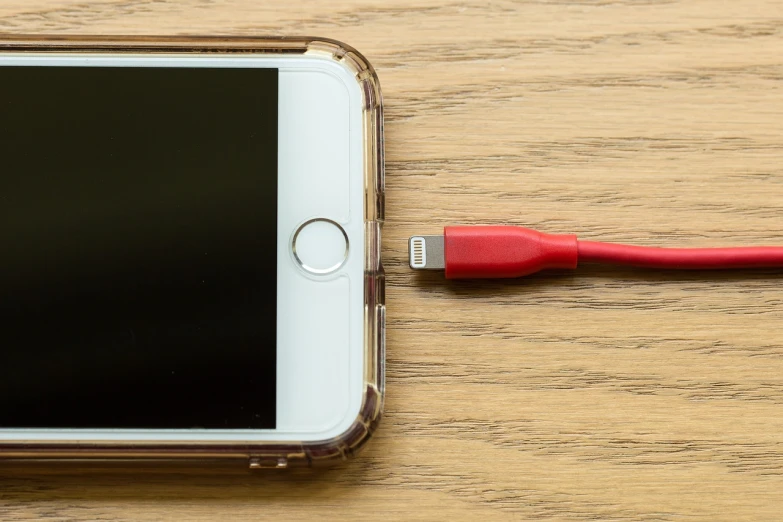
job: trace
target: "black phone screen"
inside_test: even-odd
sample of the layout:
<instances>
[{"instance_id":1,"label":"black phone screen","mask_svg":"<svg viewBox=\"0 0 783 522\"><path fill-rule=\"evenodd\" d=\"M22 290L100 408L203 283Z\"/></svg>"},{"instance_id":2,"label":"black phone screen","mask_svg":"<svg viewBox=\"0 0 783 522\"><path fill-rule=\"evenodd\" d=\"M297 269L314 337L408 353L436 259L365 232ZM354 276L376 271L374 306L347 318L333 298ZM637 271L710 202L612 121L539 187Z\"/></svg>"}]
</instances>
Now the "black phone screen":
<instances>
[{"instance_id":1,"label":"black phone screen","mask_svg":"<svg viewBox=\"0 0 783 522\"><path fill-rule=\"evenodd\" d=\"M276 412L276 298L278 75L277 69L224 68L39 67L0 67L0 428L274 429Z\"/></svg>"}]
</instances>

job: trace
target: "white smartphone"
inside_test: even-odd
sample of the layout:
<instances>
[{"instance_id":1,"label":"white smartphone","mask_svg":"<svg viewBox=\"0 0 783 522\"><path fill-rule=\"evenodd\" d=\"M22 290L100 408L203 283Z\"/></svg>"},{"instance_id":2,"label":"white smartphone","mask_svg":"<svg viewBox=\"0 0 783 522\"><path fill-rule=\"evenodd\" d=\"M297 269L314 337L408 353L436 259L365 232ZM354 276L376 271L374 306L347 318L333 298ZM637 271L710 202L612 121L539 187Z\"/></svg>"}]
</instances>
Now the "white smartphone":
<instances>
[{"instance_id":1,"label":"white smartphone","mask_svg":"<svg viewBox=\"0 0 783 522\"><path fill-rule=\"evenodd\" d=\"M0 42L0 453L0 458L101 457L223 457L247 460L252 467L283 466L349 454L367 439L380 415L383 386L383 277L378 248L383 211L382 114L377 78L362 56L343 44L324 40L75 38L57 39L16 38Z\"/></svg>"}]
</instances>

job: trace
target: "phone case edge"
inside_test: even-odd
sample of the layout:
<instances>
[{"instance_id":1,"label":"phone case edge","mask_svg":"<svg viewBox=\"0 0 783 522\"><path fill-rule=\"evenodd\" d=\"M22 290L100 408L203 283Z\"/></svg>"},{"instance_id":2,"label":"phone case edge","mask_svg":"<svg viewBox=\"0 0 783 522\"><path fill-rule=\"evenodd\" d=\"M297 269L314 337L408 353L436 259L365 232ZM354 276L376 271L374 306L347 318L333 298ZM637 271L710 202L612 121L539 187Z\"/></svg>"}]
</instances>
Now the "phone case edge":
<instances>
[{"instance_id":1,"label":"phone case edge","mask_svg":"<svg viewBox=\"0 0 783 522\"><path fill-rule=\"evenodd\" d=\"M0 462L53 463L98 462L137 461L175 464L198 461L205 463L243 463L251 469L282 468L330 463L353 455L362 448L376 429L382 415L385 383L385 278L380 256L380 240L385 208L384 201L385 187L382 98L377 75L368 61L352 47L332 39L308 37L165 36L158 36L0 35L0 52L77 53L97 53L258 54L280 55L301 54L317 54L327 56L352 71L361 87L363 98L365 206L365 335L364 396L360 413L350 428L340 436L323 441L271 442L195 442L191 443L154 441L148 443L115 441L78 443L69 441L0 441Z\"/></svg>"}]
</instances>

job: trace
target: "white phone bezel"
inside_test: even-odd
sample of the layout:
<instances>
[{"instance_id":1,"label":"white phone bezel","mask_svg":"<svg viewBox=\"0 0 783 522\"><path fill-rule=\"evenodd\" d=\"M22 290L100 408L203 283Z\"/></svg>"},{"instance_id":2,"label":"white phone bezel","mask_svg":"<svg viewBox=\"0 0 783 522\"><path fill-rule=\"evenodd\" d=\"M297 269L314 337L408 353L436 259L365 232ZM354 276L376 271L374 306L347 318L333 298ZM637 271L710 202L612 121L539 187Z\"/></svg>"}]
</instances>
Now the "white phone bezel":
<instances>
[{"instance_id":1,"label":"white phone bezel","mask_svg":"<svg viewBox=\"0 0 783 522\"><path fill-rule=\"evenodd\" d=\"M0 66L107 67L258 67L279 69L278 124L278 301L277 430L252 430L0 429L0 441L123 441L204 442L319 441L340 436L355 423L363 401L364 265L364 203L362 93L353 72L327 57L293 55L289 57L191 55L73 54L0 53ZM291 250L293 236L300 225L314 218L325 218L340 224L350 244L346 260L337 270L323 275L308 273L296 261ZM334 307L335 295L345 307Z\"/></svg>"}]
</instances>

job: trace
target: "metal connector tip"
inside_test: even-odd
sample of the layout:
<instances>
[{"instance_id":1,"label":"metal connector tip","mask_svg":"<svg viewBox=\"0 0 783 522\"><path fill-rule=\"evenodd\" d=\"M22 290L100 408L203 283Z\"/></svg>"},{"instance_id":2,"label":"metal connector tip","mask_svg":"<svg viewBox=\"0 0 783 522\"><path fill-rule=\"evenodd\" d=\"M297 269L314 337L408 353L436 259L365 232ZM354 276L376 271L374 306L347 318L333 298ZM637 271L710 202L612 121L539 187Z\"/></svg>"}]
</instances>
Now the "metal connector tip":
<instances>
[{"instance_id":1,"label":"metal connector tip","mask_svg":"<svg viewBox=\"0 0 783 522\"><path fill-rule=\"evenodd\" d=\"M409 264L412 269L418 269L441 270L445 269L444 244L444 238L441 234L436 236L414 236L409 239Z\"/></svg>"}]
</instances>

